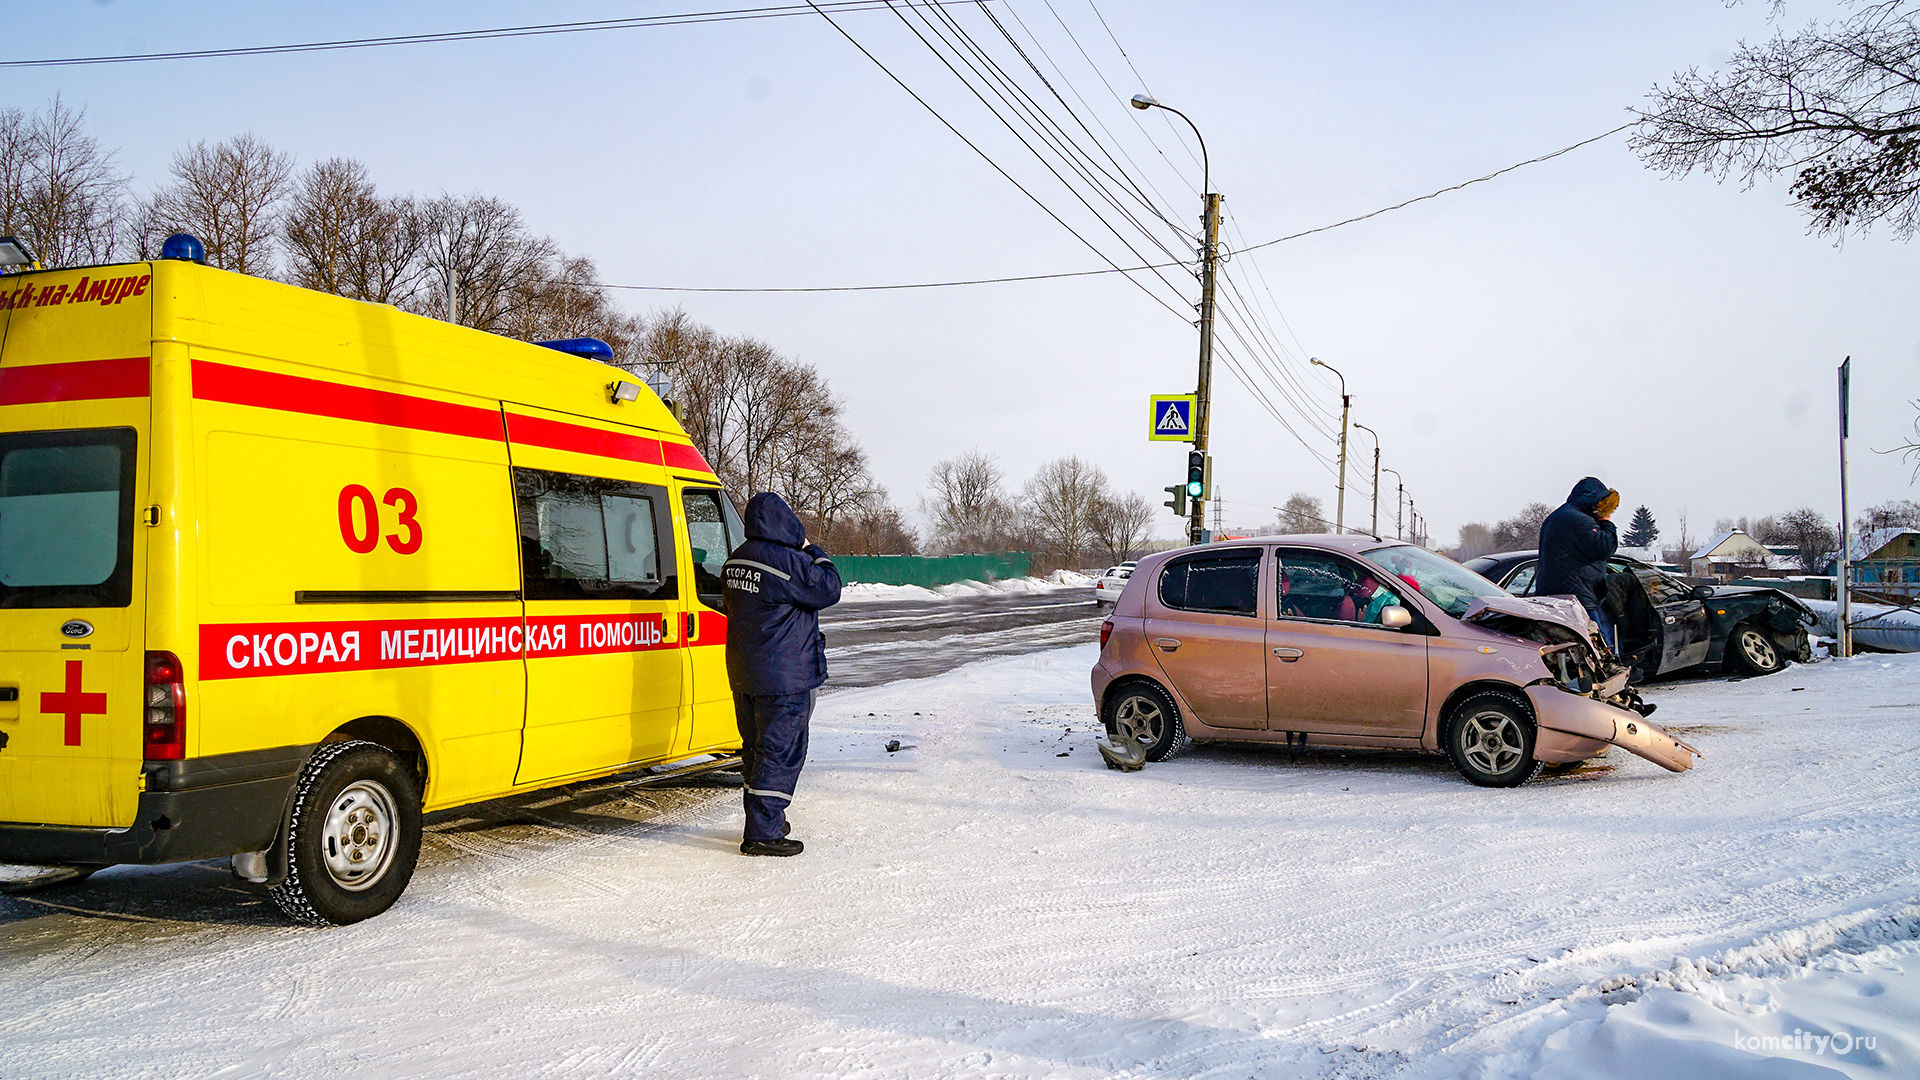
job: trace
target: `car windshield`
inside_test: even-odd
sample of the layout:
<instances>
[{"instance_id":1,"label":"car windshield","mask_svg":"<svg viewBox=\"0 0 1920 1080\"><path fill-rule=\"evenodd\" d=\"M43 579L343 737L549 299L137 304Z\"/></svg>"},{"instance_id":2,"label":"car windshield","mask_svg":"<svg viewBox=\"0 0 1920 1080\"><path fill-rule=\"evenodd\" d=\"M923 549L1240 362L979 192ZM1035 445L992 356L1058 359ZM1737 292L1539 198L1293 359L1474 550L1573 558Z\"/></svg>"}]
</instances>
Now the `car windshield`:
<instances>
[{"instance_id":1,"label":"car windshield","mask_svg":"<svg viewBox=\"0 0 1920 1080\"><path fill-rule=\"evenodd\" d=\"M1366 557L1411 586L1450 615L1457 617L1463 614L1475 598L1510 596L1507 591L1451 560L1421 548L1409 545L1391 545L1366 552Z\"/></svg>"}]
</instances>

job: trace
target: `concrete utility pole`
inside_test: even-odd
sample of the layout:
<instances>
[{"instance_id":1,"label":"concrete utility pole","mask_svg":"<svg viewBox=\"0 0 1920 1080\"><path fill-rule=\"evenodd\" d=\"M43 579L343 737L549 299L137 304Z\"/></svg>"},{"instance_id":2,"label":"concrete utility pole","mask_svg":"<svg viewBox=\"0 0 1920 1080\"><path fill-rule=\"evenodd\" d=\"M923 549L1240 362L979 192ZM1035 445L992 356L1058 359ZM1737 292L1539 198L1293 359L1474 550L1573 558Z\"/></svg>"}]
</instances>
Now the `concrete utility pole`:
<instances>
[{"instance_id":1,"label":"concrete utility pole","mask_svg":"<svg viewBox=\"0 0 1920 1080\"><path fill-rule=\"evenodd\" d=\"M1350 410L1350 397L1346 392L1343 374L1331 365L1312 356L1310 363L1327 368L1335 373L1340 380L1342 405L1341 426L1339 441L1339 462L1337 480L1336 533L1344 533L1344 516L1345 474L1347 457L1348 421Z\"/></svg>"},{"instance_id":2,"label":"concrete utility pole","mask_svg":"<svg viewBox=\"0 0 1920 1080\"><path fill-rule=\"evenodd\" d=\"M1200 344L1194 424L1194 450L1204 455L1208 446L1210 426L1211 362L1215 299L1215 279L1221 196L1210 191L1210 166L1203 138L1194 122L1179 110L1162 104L1145 94L1135 94L1130 103L1137 109L1161 108L1182 118L1193 131L1201 149L1203 169L1203 198L1201 259L1202 263L1201 281L1202 293L1199 309ZM1189 542L1196 545L1202 542L1205 531L1205 491L1191 505Z\"/></svg>"},{"instance_id":3,"label":"concrete utility pole","mask_svg":"<svg viewBox=\"0 0 1920 1080\"><path fill-rule=\"evenodd\" d=\"M1378 483L1380 470L1380 448L1377 433L1364 425L1354 423L1353 427L1367 432L1374 440L1372 487L1372 510L1370 534L1377 537L1379 533Z\"/></svg>"},{"instance_id":4,"label":"concrete utility pole","mask_svg":"<svg viewBox=\"0 0 1920 1080\"><path fill-rule=\"evenodd\" d=\"M1403 479L1397 471L1392 469L1384 469L1380 471L1391 473L1396 477L1397 485L1395 529L1397 540L1403 539L1403 520L1402 513L1405 496Z\"/></svg>"}]
</instances>

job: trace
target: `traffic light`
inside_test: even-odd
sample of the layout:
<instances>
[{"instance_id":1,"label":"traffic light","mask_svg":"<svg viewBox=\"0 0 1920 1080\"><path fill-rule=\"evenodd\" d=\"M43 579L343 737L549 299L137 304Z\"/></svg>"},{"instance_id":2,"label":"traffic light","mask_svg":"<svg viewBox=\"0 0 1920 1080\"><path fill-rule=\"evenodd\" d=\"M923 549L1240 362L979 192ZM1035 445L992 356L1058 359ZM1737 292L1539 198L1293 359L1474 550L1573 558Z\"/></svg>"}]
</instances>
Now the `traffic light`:
<instances>
[{"instance_id":1,"label":"traffic light","mask_svg":"<svg viewBox=\"0 0 1920 1080\"><path fill-rule=\"evenodd\" d=\"M1162 504L1171 509L1177 517L1183 518L1187 516L1186 489L1183 485L1173 485L1162 489L1171 494L1172 498Z\"/></svg>"},{"instance_id":2,"label":"traffic light","mask_svg":"<svg viewBox=\"0 0 1920 1080\"><path fill-rule=\"evenodd\" d=\"M1204 452L1196 450L1189 453L1188 460L1188 477L1185 491L1186 495L1196 500L1205 498L1210 483L1210 461Z\"/></svg>"}]
</instances>

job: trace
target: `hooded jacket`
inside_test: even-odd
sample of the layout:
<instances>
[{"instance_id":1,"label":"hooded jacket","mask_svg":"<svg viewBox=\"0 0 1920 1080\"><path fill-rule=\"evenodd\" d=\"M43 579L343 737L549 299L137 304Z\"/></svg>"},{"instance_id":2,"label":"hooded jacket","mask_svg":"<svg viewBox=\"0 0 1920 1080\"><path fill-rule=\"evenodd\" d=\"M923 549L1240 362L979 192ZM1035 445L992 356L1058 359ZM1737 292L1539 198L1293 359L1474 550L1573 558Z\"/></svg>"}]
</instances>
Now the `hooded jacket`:
<instances>
[{"instance_id":1,"label":"hooded jacket","mask_svg":"<svg viewBox=\"0 0 1920 1080\"><path fill-rule=\"evenodd\" d=\"M820 686L827 679L823 636L819 630L817 612L840 601L842 583L836 568L817 545L805 544L804 526L778 494L760 493L750 499L743 519L747 538L724 565L724 603L728 620L726 653L729 676L735 694L770 695L804 693Z\"/></svg>"},{"instance_id":2,"label":"hooded jacket","mask_svg":"<svg viewBox=\"0 0 1920 1080\"><path fill-rule=\"evenodd\" d=\"M1535 595L1574 595L1590 613L1599 611L1605 590L1606 562L1618 550L1617 534L1613 522L1595 517L1596 506L1611 492L1607 485L1595 477L1585 477L1574 486L1566 502L1547 517L1540 530L1538 570L1533 591Z\"/></svg>"}]
</instances>

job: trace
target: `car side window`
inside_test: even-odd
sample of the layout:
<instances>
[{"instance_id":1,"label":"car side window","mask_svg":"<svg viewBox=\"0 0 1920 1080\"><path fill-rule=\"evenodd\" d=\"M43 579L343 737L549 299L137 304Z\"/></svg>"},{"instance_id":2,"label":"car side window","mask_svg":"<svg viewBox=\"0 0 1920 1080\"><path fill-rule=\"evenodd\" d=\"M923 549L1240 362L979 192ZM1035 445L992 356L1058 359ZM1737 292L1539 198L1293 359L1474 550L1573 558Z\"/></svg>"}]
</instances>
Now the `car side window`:
<instances>
[{"instance_id":1,"label":"car side window","mask_svg":"<svg viewBox=\"0 0 1920 1080\"><path fill-rule=\"evenodd\" d=\"M1511 593L1517 596L1530 596L1537 568L1537 563L1530 563L1514 574L1505 587Z\"/></svg>"},{"instance_id":2,"label":"car side window","mask_svg":"<svg viewBox=\"0 0 1920 1080\"><path fill-rule=\"evenodd\" d=\"M1278 554L1278 610L1280 618L1332 621L1378 625L1381 621L1381 613L1387 606L1404 606L1398 594L1374 574L1333 556L1283 551Z\"/></svg>"},{"instance_id":3,"label":"car side window","mask_svg":"<svg viewBox=\"0 0 1920 1080\"><path fill-rule=\"evenodd\" d=\"M1159 597L1163 606L1179 610L1216 612L1251 616L1257 614L1257 583L1261 553L1257 550L1240 551L1194 555L1172 561L1162 571L1159 583Z\"/></svg>"},{"instance_id":4,"label":"car side window","mask_svg":"<svg viewBox=\"0 0 1920 1080\"><path fill-rule=\"evenodd\" d=\"M1637 574L1654 604L1665 604L1683 601L1691 598L1691 591L1687 586L1656 571L1644 571Z\"/></svg>"}]
</instances>

